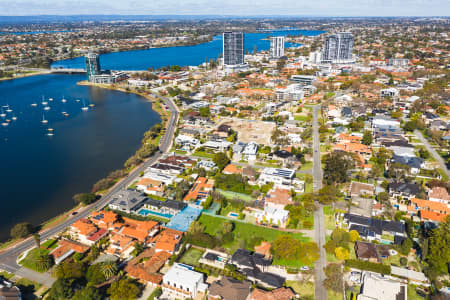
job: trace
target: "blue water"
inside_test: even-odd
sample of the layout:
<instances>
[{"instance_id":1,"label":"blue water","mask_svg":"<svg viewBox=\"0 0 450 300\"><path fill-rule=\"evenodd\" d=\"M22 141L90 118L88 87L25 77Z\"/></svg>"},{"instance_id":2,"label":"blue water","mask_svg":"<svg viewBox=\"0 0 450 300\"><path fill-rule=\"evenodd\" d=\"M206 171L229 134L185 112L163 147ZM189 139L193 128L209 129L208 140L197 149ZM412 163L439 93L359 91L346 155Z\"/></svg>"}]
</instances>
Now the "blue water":
<instances>
[{"instance_id":1,"label":"blue water","mask_svg":"<svg viewBox=\"0 0 450 300\"><path fill-rule=\"evenodd\" d=\"M67 32L71 32L73 31L65 30L59 30L61 31L55 30L49 30L47 31L22 31L18 32L18 31L13 32L5 31L0 31L0 35L8 35L6 34L15 35L28 35L37 34L56 33Z\"/></svg>"},{"instance_id":2,"label":"blue water","mask_svg":"<svg viewBox=\"0 0 450 300\"><path fill-rule=\"evenodd\" d=\"M92 87L75 85L86 78L82 75L40 75L14 80L0 82L0 104L10 106L17 118L6 127L0 126L0 178L1 186L0 239L7 237L10 227L17 222L26 221L37 224L73 207L72 196L77 193L90 191L93 183L107 175L110 171L121 168L130 155L140 147L142 134L154 124L161 121L159 115L153 111L150 102L136 95ZM43 93L47 99L51 97L55 100L49 103L51 111L44 111L40 101ZM82 102L76 102L76 99L84 99L86 104L95 104L94 108L87 111L81 111ZM54 129L54 137L47 136L49 126ZM43 113L49 122L46 126L41 123ZM61 102L63 95L67 100L66 105ZM62 111L68 112L69 117L63 117ZM30 106L35 102L39 103L37 107ZM6 118L12 119L12 112Z\"/></svg>"},{"instance_id":3,"label":"blue water","mask_svg":"<svg viewBox=\"0 0 450 300\"><path fill-rule=\"evenodd\" d=\"M169 214L165 214L157 212L152 211L147 209L142 209L138 211L138 214L144 216L148 216L149 214L157 216L160 216L169 219L173 217L173 215Z\"/></svg>"},{"instance_id":4,"label":"blue water","mask_svg":"<svg viewBox=\"0 0 450 300\"><path fill-rule=\"evenodd\" d=\"M100 58L102 69L121 70L145 70L149 68L158 68L170 65L177 65L184 66L201 64L207 59L217 59L222 52L222 35L214 36L212 41L198 45L179 47L154 48L143 50L130 51L102 54ZM325 32L324 31L294 30L284 31L253 33L245 34L245 47L249 52L253 52L255 44L258 51L263 50L268 50L270 47L270 42L264 39L269 36L296 35L302 34L308 36L315 36ZM84 57L77 57L77 58L55 62L52 64L52 68L84 68ZM286 47L300 45L286 43Z\"/></svg>"},{"instance_id":5,"label":"blue water","mask_svg":"<svg viewBox=\"0 0 450 300\"><path fill-rule=\"evenodd\" d=\"M230 213L230 216L233 217L238 217L238 214L236 213Z\"/></svg>"}]
</instances>

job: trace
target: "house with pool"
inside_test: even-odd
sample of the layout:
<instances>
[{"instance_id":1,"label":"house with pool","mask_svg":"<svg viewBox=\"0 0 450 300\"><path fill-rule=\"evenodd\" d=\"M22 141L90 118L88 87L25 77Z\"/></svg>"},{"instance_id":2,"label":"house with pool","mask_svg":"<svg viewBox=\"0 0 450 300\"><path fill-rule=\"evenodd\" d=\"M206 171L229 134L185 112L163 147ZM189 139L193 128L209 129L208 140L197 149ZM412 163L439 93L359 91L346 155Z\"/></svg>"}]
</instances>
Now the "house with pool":
<instances>
[{"instance_id":1,"label":"house with pool","mask_svg":"<svg viewBox=\"0 0 450 300\"><path fill-rule=\"evenodd\" d=\"M154 198L148 198L142 202L140 207L136 211L137 214L144 216L153 215L162 217L170 219L184 209L187 205L186 203L178 201L170 200L163 201L152 199Z\"/></svg>"}]
</instances>

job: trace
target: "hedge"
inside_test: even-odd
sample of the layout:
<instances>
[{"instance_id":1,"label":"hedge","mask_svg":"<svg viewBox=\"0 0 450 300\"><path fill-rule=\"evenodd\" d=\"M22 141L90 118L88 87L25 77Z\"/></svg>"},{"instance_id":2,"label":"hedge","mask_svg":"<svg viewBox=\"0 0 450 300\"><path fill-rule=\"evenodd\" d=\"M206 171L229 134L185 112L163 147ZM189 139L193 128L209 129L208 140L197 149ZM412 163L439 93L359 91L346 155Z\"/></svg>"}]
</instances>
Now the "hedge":
<instances>
[{"instance_id":1,"label":"hedge","mask_svg":"<svg viewBox=\"0 0 450 300\"><path fill-rule=\"evenodd\" d=\"M351 267L352 268L356 268L361 270L365 270L379 273L389 275L391 274L391 267L390 265L386 265L365 261L354 259L350 259L345 261L345 266Z\"/></svg>"}]
</instances>

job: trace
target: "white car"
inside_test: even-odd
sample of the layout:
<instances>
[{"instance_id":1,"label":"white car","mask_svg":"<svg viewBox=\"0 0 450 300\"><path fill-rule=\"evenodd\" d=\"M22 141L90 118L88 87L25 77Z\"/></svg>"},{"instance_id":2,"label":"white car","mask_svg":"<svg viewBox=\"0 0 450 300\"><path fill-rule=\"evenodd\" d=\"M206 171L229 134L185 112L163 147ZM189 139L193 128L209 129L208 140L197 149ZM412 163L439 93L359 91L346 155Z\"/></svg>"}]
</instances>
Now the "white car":
<instances>
[{"instance_id":1,"label":"white car","mask_svg":"<svg viewBox=\"0 0 450 300\"><path fill-rule=\"evenodd\" d=\"M305 271L311 270L310 269L310 268L306 266L304 266L300 268L300 270Z\"/></svg>"}]
</instances>

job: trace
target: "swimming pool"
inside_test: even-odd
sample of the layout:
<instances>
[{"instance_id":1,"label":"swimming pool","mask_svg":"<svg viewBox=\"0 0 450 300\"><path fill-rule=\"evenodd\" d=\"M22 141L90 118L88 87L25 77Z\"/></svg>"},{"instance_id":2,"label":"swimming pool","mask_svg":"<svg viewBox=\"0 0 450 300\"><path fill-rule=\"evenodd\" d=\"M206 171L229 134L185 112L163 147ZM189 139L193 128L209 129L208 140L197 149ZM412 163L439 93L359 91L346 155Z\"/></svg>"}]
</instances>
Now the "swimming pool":
<instances>
[{"instance_id":1,"label":"swimming pool","mask_svg":"<svg viewBox=\"0 0 450 300\"><path fill-rule=\"evenodd\" d=\"M137 212L138 214L144 216L148 216L149 214L166 218L170 219L174 216L170 214L165 214L157 212L156 212L146 209L143 208Z\"/></svg>"},{"instance_id":2,"label":"swimming pool","mask_svg":"<svg viewBox=\"0 0 450 300\"><path fill-rule=\"evenodd\" d=\"M229 214L230 217L235 217L235 218L239 216L237 213L231 212Z\"/></svg>"}]
</instances>

